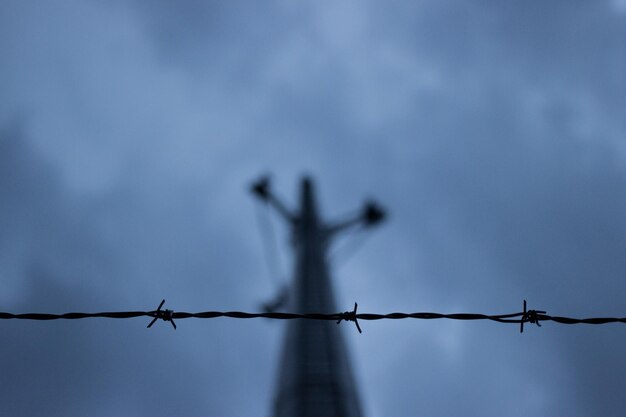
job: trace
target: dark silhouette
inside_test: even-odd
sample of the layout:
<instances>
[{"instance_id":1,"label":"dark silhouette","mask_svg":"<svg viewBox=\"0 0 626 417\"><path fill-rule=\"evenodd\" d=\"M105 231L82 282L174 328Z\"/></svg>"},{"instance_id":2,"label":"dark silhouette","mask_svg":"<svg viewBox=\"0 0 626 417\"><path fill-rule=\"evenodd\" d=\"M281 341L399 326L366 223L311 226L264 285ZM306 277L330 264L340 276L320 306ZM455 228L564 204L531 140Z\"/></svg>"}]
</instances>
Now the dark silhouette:
<instances>
[{"instance_id":1,"label":"dark silhouette","mask_svg":"<svg viewBox=\"0 0 626 417\"><path fill-rule=\"evenodd\" d=\"M349 359L340 330L337 326L321 321L299 320L288 323L283 344L283 351L277 380L276 393L273 413L275 417L300 416L361 417L361 407L351 370ZM328 224L319 218L313 182L308 176L301 181L300 206L297 212L291 211L272 193L269 180L266 176L252 185L252 190L255 195L275 208L291 229L293 249L296 260L293 280L289 288L288 307L289 312L303 314L314 312L327 314L337 312L332 284L326 263L328 247L339 233L356 226L372 226L384 220L384 211L373 202L368 202L356 217L334 224ZM353 311L334 315L338 324L342 320L354 322L359 332L361 331L357 320L356 303Z\"/></svg>"}]
</instances>

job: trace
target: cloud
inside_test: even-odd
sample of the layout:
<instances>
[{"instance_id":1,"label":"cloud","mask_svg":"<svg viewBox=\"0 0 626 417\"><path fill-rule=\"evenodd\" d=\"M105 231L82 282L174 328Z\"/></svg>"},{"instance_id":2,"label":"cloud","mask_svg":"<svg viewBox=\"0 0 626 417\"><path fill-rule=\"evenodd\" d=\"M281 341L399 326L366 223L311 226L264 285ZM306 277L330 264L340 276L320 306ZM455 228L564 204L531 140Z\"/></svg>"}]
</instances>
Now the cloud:
<instances>
[{"instance_id":1,"label":"cloud","mask_svg":"<svg viewBox=\"0 0 626 417\"><path fill-rule=\"evenodd\" d=\"M624 94L623 16L609 2L536 4L340 3L335 5L274 3L265 7L240 3L126 3L78 2L59 5L3 3L0 15L1 90L0 187L0 269L5 285L0 298L4 310L37 311L152 309L163 298L174 309L253 309L274 291L265 276L246 184L259 173L273 170L276 187L292 207L298 175L308 170L317 177L324 216L332 219L359 206L365 197L375 197L391 210L390 222L374 234L360 252L335 273L340 305L349 307L356 299L363 311L449 311L510 312L526 297L533 307L564 315L623 315L624 204ZM269 410L281 328L279 323L186 320L176 332L162 325L145 332L139 320L5 324L3 399L11 415L72 415L98 410L103 414L248 415ZM536 415L620 415L625 406L616 388L625 385L617 354L624 341L616 326L562 327L549 323L519 335L516 328L489 323L363 323L363 336L346 329L367 414L412 415L417 408L428 414L502 415L502 411Z\"/></svg>"}]
</instances>

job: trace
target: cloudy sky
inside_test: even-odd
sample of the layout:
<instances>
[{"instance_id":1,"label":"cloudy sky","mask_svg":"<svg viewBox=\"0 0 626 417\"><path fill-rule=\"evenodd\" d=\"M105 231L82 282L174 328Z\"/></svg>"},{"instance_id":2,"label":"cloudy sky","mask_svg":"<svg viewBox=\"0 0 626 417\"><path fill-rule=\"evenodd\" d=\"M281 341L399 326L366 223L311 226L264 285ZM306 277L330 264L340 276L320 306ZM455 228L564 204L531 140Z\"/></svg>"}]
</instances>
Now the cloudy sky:
<instances>
[{"instance_id":1,"label":"cloudy sky","mask_svg":"<svg viewBox=\"0 0 626 417\"><path fill-rule=\"evenodd\" d=\"M534 308L573 317L626 316L626 1L493 1L329 2L1 1L0 8L0 311L39 312L153 310L164 297L167 307L183 311L224 310L255 311L288 280L291 269L287 230L248 196L247 185L261 174L271 173L276 191L293 207L300 175L308 172L315 177L325 218L336 219L360 206L366 198L377 198L390 212L389 222L369 235L359 251L349 258L339 250L332 263L339 304L349 310L355 300L363 312L419 311L505 313L520 310L523 298ZM0 414L14 416L269 416L283 323L262 321L180 320L177 332L162 321L147 331L146 320L93 320L66 322L3 321L0 349ZM344 325L366 416L622 416L626 405L626 329L620 325L565 326L547 322L520 335L517 327L487 322L362 322L363 335ZM257 219L273 221L280 247L278 272L268 269Z\"/></svg>"}]
</instances>

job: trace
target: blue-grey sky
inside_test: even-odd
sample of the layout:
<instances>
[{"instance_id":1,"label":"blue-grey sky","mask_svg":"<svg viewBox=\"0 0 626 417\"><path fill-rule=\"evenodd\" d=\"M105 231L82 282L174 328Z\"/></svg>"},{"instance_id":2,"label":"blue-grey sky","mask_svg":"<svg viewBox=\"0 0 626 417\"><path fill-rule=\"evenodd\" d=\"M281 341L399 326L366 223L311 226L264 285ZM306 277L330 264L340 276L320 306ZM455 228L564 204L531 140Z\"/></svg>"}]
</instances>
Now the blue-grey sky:
<instances>
[{"instance_id":1,"label":"blue-grey sky","mask_svg":"<svg viewBox=\"0 0 626 417\"><path fill-rule=\"evenodd\" d=\"M533 308L568 316L625 316L626 308L626 1L512 1L324 2L4 1L0 10L0 311L50 312L152 309L165 297L167 307L180 310L257 310L290 275L288 236L275 218L281 249L282 277L270 277L256 220L258 208L245 189L258 175L271 172L276 190L294 207L299 176L310 172L317 180L323 214L330 219L342 216L373 196L390 210L390 222L373 232L357 254L336 264L333 273L339 304L347 310L355 300L363 312L422 311L502 313L519 310L525 297ZM269 414L283 322L185 319L174 332L166 322L146 330L146 319L1 323L0 414L14 416L265 416ZM626 330L621 326L530 326L522 336L516 327L487 322L362 322L363 335L344 325L367 416L622 416L626 405Z\"/></svg>"}]
</instances>

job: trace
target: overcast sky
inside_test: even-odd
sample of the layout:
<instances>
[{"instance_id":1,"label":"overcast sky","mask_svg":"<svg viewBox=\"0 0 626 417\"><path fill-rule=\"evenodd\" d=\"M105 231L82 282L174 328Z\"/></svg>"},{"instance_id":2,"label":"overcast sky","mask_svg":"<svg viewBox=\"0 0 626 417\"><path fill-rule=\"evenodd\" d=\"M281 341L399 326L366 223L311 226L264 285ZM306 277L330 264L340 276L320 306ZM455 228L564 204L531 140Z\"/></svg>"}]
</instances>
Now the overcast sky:
<instances>
[{"instance_id":1,"label":"overcast sky","mask_svg":"<svg viewBox=\"0 0 626 417\"><path fill-rule=\"evenodd\" d=\"M331 221L359 207L366 198L377 198L390 212L389 222L371 233L354 257L334 256L333 273L339 304L348 310L356 300L362 312L418 311L504 313L519 311L525 298L531 308L574 317L626 316L626 1L435 1L385 2L15 1L0 3L0 311L39 312L154 310L163 297L167 307L182 311L258 310L292 274L287 233L276 217L272 218L280 246L280 277L267 268L256 216L268 216L246 192L250 181L271 172L276 191L294 208L299 177L308 172L317 180L323 215ZM148 331L147 320L92 320L47 322L3 321L0 349L0 414L14 416L269 416L283 322L220 320L180 320L177 331L161 321ZM363 335L344 325L366 416L622 416L626 407L626 328L621 325L590 326L530 325L521 336L517 327L486 322L406 321L362 322Z\"/></svg>"}]
</instances>

